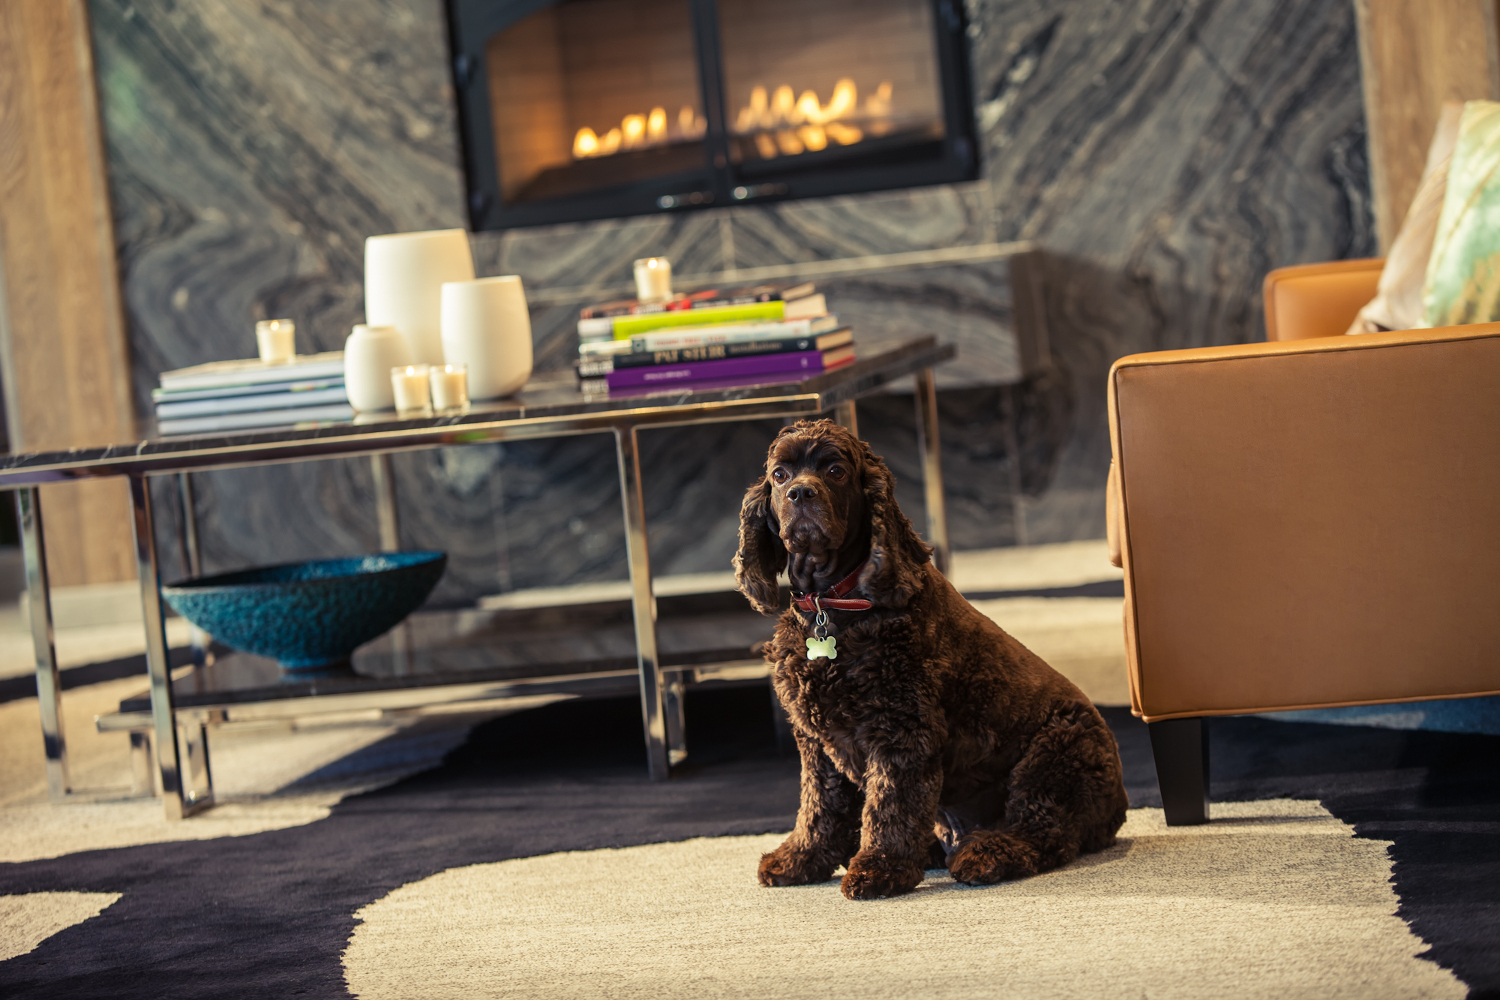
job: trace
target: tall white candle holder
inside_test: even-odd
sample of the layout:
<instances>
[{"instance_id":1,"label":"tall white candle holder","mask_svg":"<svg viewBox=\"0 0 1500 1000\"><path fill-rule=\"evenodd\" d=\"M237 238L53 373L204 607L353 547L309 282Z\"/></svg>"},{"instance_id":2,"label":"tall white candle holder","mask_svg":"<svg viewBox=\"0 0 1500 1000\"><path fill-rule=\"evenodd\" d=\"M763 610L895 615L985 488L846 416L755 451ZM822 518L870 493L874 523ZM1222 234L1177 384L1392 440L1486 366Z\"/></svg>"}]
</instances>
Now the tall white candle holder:
<instances>
[{"instance_id":1,"label":"tall white candle holder","mask_svg":"<svg viewBox=\"0 0 1500 1000\"><path fill-rule=\"evenodd\" d=\"M395 326L406 338L415 362L434 364L444 363L441 328L441 289L444 282L465 281L474 279L473 260L467 233L461 229L370 236L365 243L365 293L366 323L371 326Z\"/></svg>"},{"instance_id":2,"label":"tall white candle holder","mask_svg":"<svg viewBox=\"0 0 1500 1000\"><path fill-rule=\"evenodd\" d=\"M468 393L472 399L487 400L509 395L522 387L530 376L533 364L533 350L529 314L521 277L509 275L445 284L442 289L442 342L445 363L467 365Z\"/></svg>"}]
</instances>

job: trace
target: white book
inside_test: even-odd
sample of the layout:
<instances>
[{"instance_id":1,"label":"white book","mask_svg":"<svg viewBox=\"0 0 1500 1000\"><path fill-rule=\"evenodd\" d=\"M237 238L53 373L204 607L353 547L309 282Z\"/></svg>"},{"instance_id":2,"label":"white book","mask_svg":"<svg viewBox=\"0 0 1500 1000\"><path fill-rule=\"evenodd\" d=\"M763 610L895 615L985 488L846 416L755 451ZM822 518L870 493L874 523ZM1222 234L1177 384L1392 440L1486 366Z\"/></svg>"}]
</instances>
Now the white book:
<instances>
[{"instance_id":1,"label":"white book","mask_svg":"<svg viewBox=\"0 0 1500 1000\"><path fill-rule=\"evenodd\" d=\"M617 354L628 353L632 350L632 340L611 340L604 341L586 342L580 344L579 353L581 358L593 358L610 357Z\"/></svg>"},{"instance_id":2,"label":"white book","mask_svg":"<svg viewBox=\"0 0 1500 1000\"><path fill-rule=\"evenodd\" d=\"M826 299L823 293L816 293L784 303L783 320L789 320L821 316L828 312Z\"/></svg>"},{"instance_id":3,"label":"white book","mask_svg":"<svg viewBox=\"0 0 1500 1000\"><path fill-rule=\"evenodd\" d=\"M290 391L188 401L165 401L156 403L157 419L164 420L189 417L280 410L326 404L347 403L347 390L341 385L334 388L305 391Z\"/></svg>"},{"instance_id":4,"label":"white book","mask_svg":"<svg viewBox=\"0 0 1500 1000\"><path fill-rule=\"evenodd\" d=\"M578 333L581 339L586 341L600 339L613 339L613 317L582 319L578 321Z\"/></svg>"},{"instance_id":5,"label":"white book","mask_svg":"<svg viewBox=\"0 0 1500 1000\"><path fill-rule=\"evenodd\" d=\"M354 414L352 407L345 403L280 410L158 421L158 431L163 436L181 436L268 427L293 426L310 423L342 422L352 419Z\"/></svg>"},{"instance_id":6,"label":"white book","mask_svg":"<svg viewBox=\"0 0 1500 1000\"><path fill-rule=\"evenodd\" d=\"M306 380L239 385L204 389L166 390L159 388L152 390L152 398L156 403L177 402L192 400L221 399L237 396L258 395L286 392L319 390L344 386L344 380L341 374L335 377Z\"/></svg>"},{"instance_id":7,"label":"white book","mask_svg":"<svg viewBox=\"0 0 1500 1000\"><path fill-rule=\"evenodd\" d=\"M628 341L633 351L647 351L668 350L724 344L807 337L839 328L837 316L822 315L815 318L672 329L660 332L637 335Z\"/></svg>"},{"instance_id":8,"label":"white book","mask_svg":"<svg viewBox=\"0 0 1500 1000\"><path fill-rule=\"evenodd\" d=\"M216 362L160 373L160 386L170 391L324 378L344 375L342 351L299 356L290 362L273 364L256 359L248 359Z\"/></svg>"}]
</instances>

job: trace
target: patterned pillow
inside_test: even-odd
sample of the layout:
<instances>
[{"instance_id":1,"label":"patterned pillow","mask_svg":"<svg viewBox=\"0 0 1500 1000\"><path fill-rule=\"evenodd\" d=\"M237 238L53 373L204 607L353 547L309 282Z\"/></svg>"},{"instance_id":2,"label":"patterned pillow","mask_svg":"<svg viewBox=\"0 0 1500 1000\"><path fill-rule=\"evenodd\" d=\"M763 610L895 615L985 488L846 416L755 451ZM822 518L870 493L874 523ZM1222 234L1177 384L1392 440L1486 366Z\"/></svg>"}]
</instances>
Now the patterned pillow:
<instances>
[{"instance_id":1,"label":"patterned pillow","mask_svg":"<svg viewBox=\"0 0 1500 1000\"><path fill-rule=\"evenodd\" d=\"M1500 102L1470 101L1465 104L1425 283L1423 326L1431 327L1500 321Z\"/></svg>"},{"instance_id":2,"label":"patterned pillow","mask_svg":"<svg viewBox=\"0 0 1500 1000\"><path fill-rule=\"evenodd\" d=\"M1457 141L1463 102L1451 101L1443 104L1419 185L1399 231L1389 248L1374 299L1364 306L1347 332L1352 334L1409 329L1420 326L1424 313L1423 303L1426 274L1446 190L1450 166Z\"/></svg>"}]
</instances>

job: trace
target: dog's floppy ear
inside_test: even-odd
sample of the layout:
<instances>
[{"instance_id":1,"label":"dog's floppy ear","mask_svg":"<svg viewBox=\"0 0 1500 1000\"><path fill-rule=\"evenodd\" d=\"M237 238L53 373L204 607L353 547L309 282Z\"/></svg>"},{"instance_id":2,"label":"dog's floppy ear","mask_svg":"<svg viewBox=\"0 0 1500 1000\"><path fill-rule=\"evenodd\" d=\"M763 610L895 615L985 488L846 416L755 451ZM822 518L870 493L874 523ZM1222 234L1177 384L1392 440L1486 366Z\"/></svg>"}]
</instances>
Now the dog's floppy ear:
<instances>
[{"instance_id":1,"label":"dog's floppy ear","mask_svg":"<svg viewBox=\"0 0 1500 1000\"><path fill-rule=\"evenodd\" d=\"M904 607L920 587L922 580L921 565L930 559L932 550L919 536L896 502L894 495L895 478L885 464L866 447L863 472L866 507L871 529L871 550L869 560L859 580L859 586L881 606Z\"/></svg>"},{"instance_id":2,"label":"dog's floppy ear","mask_svg":"<svg viewBox=\"0 0 1500 1000\"><path fill-rule=\"evenodd\" d=\"M764 615L773 616L779 613L777 574L786 566L787 552L780 539L770 505L771 483L764 477L746 492L742 505L738 550L733 560L737 589L745 595L755 609Z\"/></svg>"}]
</instances>

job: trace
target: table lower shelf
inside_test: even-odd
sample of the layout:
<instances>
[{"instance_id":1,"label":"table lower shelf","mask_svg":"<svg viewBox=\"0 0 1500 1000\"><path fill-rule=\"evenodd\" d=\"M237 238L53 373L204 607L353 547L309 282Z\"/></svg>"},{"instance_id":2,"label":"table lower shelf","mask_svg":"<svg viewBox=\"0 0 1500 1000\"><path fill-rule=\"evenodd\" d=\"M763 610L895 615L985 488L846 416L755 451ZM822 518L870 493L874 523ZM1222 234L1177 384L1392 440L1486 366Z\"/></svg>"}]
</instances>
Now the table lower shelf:
<instances>
[{"instance_id":1,"label":"table lower shelf","mask_svg":"<svg viewBox=\"0 0 1500 1000\"><path fill-rule=\"evenodd\" d=\"M184 669L173 677L174 702L179 711L223 710L231 720L369 708L398 709L457 702L556 693L607 695L639 690L633 621L629 601L610 601L564 607L516 610L468 610L423 612L355 652L352 669L312 675L286 672L274 661L244 653L225 654L206 667ZM770 637L775 623L750 610L739 593L679 595L658 599L658 645L663 670L678 672L688 683L730 683L766 677L768 671L756 647ZM148 692L123 699L118 716L100 718L100 729L136 729L151 712Z\"/></svg>"}]
</instances>

